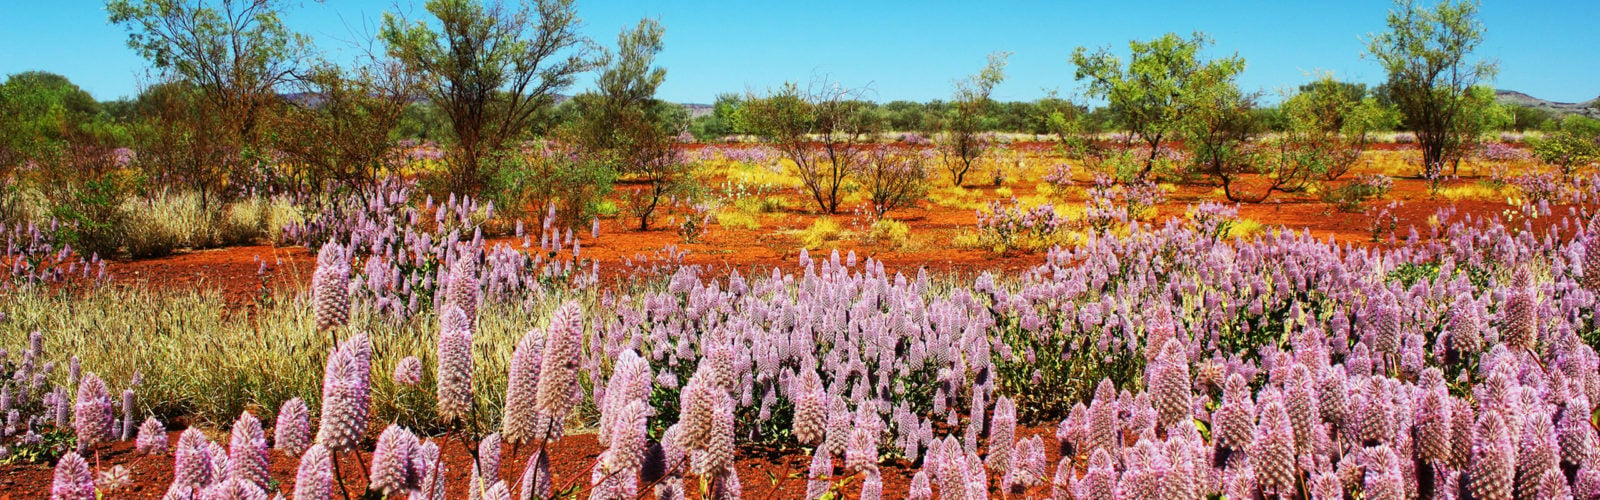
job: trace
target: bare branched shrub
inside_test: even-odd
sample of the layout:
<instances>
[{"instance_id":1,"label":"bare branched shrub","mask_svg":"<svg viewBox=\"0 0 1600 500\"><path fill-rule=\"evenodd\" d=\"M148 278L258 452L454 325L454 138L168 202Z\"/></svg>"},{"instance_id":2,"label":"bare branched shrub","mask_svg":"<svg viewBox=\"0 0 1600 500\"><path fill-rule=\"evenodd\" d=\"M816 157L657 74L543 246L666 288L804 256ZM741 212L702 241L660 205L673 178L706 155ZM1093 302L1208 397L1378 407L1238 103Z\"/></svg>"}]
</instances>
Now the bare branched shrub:
<instances>
[{"instance_id":1,"label":"bare branched shrub","mask_svg":"<svg viewBox=\"0 0 1600 500\"><path fill-rule=\"evenodd\" d=\"M868 105L860 99L864 91L822 81L803 91L793 82L765 97L750 96L741 109L746 126L769 142L792 162L805 190L815 201L820 212L830 214L838 212L841 190L846 179L853 175L869 152L876 125L868 112Z\"/></svg>"},{"instance_id":2,"label":"bare branched shrub","mask_svg":"<svg viewBox=\"0 0 1600 500\"><path fill-rule=\"evenodd\" d=\"M928 162L929 154L912 148L898 148L886 146L872 151L864 165L859 180L872 204L871 208L876 218L882 219L889 211L913 206L926 195L929 176Z\"/></svg>"}]
</instances>

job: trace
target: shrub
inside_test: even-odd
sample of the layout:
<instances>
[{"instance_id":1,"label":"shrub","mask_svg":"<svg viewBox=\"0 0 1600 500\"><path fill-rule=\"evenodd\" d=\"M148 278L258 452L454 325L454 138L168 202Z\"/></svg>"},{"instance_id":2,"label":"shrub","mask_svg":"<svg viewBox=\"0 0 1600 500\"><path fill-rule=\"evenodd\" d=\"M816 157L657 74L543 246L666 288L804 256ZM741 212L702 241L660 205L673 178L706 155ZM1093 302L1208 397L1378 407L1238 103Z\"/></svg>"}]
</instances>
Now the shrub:
<instances>
[{"instance_id":1,"label":"shrub","mask_svg":"<svg viewBox=\"0 0 1600 500\"><path fill-rule=\"evenodd\" d=\"M754 213L736 207L734 208L724 208L723 210L717 211L715 215L718 225L728 228L751 230L758 229L761 225L758 216Z\"/></svg>"},{"instance_id":2,"label":"shrub","mask_svg":"<svg viewBox=\"0 0 1600 500\"><path fill-rule=\"evenodd\" d=\"M868 234L869 239L876 244L891 248L901 248L909 244L910 234L910 227L905 223L885 218L874 221Z\"/></svg>"},{"instance_id":3,"label":"shrub","mask_svg":"<svg viewBox=\"0 0 1600 500\"><path fill-rule=\"evenodd\" d=\"M1335 205L1339 210L1347 212L1361 212L1363 203L1386 195L1393 186L1393 179L1380 174L1365 174L1336 188L1326 191L1323 196L1323 201Z\"/></svg>"},{"instance_id":4,"label":"shrub","mask_svg":"<svg viewBox=\"0 0 1600 500\"><path fill-rule=\"evenodd\" d=\"M915 151L897 151L887 147L881 147L871 152L859 177L871 205L871 210L876 218L883 218L889 211L913 206L927 195L928 182L927 154Z\"/></svg>"},{"instance_id":5,"label":"shrub","mask_svg":"<svg viewBox=\"0 0 1600 500\"><path fill-rule=\"evenodd\" d=\"M1013 198L1008 206L997 201L991 202L987 209L977 211L977 245L999 253L1015 250L1035 252L1063 244L1074 224L1057 214L1054 205L1047 203L1027 208Z\"/></svg>"},{"instance_id":6,"label":"shrub","mask_svg":"<svg viewBox=\"0 0 1600 500\"><path fill-rule=\"evenodd\" d=\"M819 217L807 228L801 231L798 236L801 245L807 249L817 249L826 244L838 241L843 235L843 228L833 219L829 217Z\"/></svg>"}]
</instances>

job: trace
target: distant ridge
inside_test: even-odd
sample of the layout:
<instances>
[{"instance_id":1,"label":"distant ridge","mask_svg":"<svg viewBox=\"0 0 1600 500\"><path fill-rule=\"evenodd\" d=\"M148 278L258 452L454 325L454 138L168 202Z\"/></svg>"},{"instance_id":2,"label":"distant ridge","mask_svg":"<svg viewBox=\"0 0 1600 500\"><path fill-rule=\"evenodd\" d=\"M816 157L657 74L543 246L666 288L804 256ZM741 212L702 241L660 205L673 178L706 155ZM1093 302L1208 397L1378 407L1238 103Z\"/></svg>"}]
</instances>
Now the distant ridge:
<instances>
[{"instance_id":1,"label":"distant ridge","mask_svg":"<svg viewBox=\"0 0 1600 500\"><path fill-rule=\"evenodd\" d=\"M1524 93L1512 90L1496 89L1495 94L1496 101L1502 104L1523 106L1546 110L1558 115L1577 114L1592 118L1600 118L1600 109L1596 109L1595 105L1600 98L1595 99L1585 103L1573 103L1555 102L1537 98Z\"/></svg>"}]
</instances>

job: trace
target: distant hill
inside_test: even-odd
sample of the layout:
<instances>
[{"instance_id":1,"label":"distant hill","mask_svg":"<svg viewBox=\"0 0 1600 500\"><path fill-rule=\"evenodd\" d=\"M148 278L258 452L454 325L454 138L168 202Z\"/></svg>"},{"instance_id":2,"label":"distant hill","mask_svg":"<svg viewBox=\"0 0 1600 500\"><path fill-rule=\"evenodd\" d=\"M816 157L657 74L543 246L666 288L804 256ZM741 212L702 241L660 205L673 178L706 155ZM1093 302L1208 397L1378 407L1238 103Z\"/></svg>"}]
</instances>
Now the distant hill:
<instances>
[{"instance_id":1,"label":"distant hill","mask_svg":"<svg viewBox=\"0 0 1600 500\"><path fill-rule=\"evenodd\" d=\"M1537 98L1517 91L1497 89L1495 93L1496 102L1507 105L1515 105L1547 110L1558 115L1577 114L1593 118L1600 118L1600 109L1596 109L1595 105L1600 98L1584 103L1571 103L1555 102Z\"/></svg>"}]
</instances>

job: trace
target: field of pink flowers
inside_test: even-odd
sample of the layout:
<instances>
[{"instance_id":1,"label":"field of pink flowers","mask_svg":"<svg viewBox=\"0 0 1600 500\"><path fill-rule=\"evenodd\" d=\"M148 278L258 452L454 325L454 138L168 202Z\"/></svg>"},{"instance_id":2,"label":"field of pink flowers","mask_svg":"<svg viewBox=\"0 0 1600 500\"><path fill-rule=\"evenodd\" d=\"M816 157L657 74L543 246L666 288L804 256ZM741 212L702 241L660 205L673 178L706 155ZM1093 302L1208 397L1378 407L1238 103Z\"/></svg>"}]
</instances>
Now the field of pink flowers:
<instances>
[{"instance_id":1,"label":"field of pink flowers","mask_svg":"<svg viewBox=\"0 0 1600 500\"><path fill-rule=\"evenodd\" d=\"M1199 202L1174 218L1143 215L1167 203L1162 187L1090 180L1082 215L1064 215L1052 205L988 204L974 227L1008 241L1043 241L1065 227L1078 232L1072 245L1052 246L1025 272L962 276L889 269L849 249L809 252L747 276L688 263L676 249L605 265L585 249L603 228L559 228L553 211L497 240L481 232L495 210L468 198L426 199L398 180L285 227L285 237L316 252L315 268L302 286L267 293L253 315L232 314L216 294L199 291L142 292L105 284L104 264L52 246L36 228L10 228L12 272L0 308L4 488L23 498L580 498L611 499L768 496L818 498L1299 498L1600 499L1600 446L1593 403L1600 397L1600 226L1574 184L1557 182L1552 197L1489 215L1443 207L1387 244L1365 247L1279 227L1239 234L1240 207Z\"/></svg>"}]
</instances>

